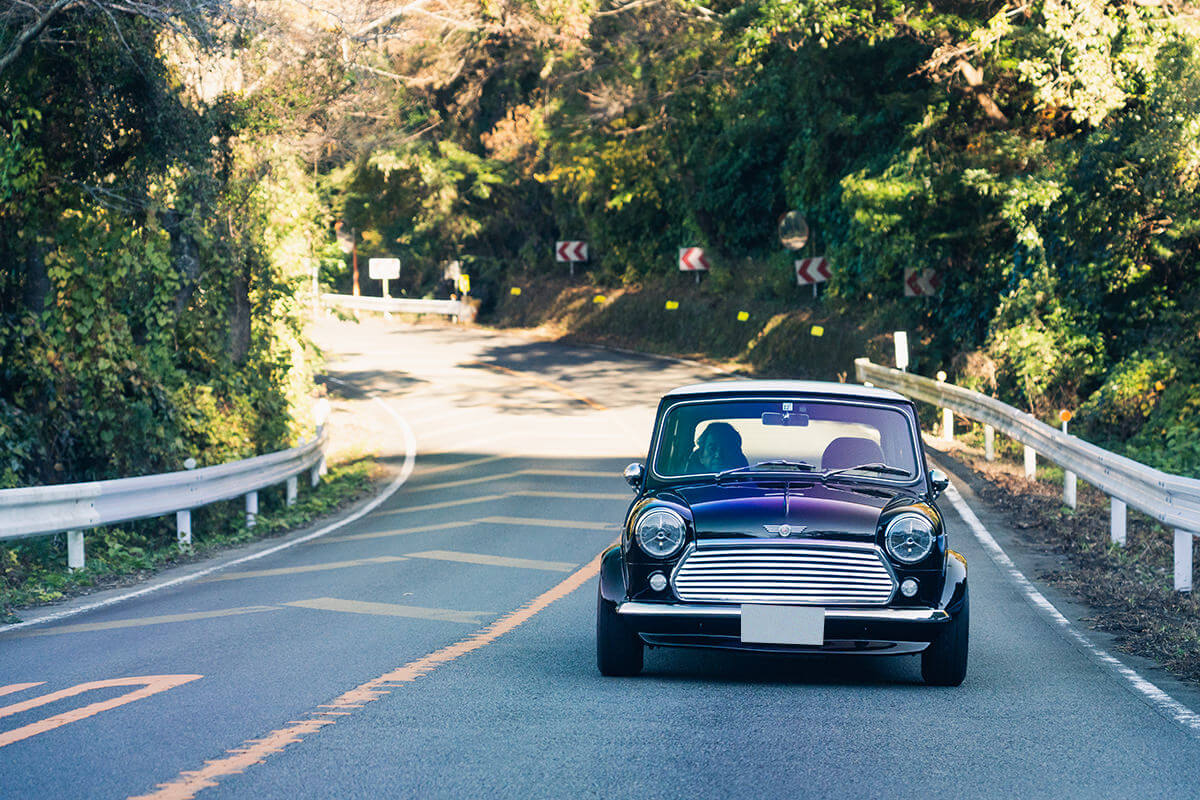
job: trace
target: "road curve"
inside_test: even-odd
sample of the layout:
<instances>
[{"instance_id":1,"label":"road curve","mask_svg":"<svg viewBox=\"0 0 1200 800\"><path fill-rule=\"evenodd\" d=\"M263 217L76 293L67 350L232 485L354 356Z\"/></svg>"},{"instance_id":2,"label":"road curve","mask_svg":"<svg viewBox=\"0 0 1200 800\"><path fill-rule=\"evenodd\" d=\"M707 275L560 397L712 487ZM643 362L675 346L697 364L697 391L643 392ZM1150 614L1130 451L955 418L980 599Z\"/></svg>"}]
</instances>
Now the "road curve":
<instances>
[{"instance_id":1,"label":"road curve","mask_svg":"<svg viewBox=\"0 0 1200 800\"><path fill-rule=\"evenodd\" d=\"M317 333L330 358L331 391L360 401L353 422L397 471L405 463L404 437L389 414L368 412L365 398L378 398L410 425L417 444L416 468L401 488L371 512L326 536L156 593L56 622L0 634L0 798L599 797L958 797L1009 794L1021 797L1192 796L1200 785L1200 738L1137 693L1037 609L1006 569L998 567L951 504L943 504L953 545L969 558L972 589L971 666L963 687L936 690L922 685L916 658L799 658L678 650L652 650L643 677L603 679L593 665L596 555L614 538L630 496L619 471L645 454L655 401L667 389L712 375L693 365L447 326L409 326L375 320L360 324L325 322Z\"/></svg>"}]
</instances>

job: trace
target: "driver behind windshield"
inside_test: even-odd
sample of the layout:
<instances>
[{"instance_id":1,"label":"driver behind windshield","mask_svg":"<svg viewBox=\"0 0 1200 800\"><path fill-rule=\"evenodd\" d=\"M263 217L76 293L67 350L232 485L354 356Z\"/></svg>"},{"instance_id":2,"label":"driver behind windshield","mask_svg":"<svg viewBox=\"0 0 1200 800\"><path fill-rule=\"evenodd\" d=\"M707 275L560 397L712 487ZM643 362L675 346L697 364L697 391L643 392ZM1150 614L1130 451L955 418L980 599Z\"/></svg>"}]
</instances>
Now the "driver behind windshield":
<instances>
[{"instance_id":1,"label":"driver behind windshield","mask_svg":"<svg viewBox=\"0 0 1200 800\"><path fill-rule=\"evenodd\" d=\"M728 422L712 422L701 433L696 446L688 460L687 473L719 472L723 470L748 466L748 461L742 450L742 440L740 435Z\"/></svg>"}]
</instances>

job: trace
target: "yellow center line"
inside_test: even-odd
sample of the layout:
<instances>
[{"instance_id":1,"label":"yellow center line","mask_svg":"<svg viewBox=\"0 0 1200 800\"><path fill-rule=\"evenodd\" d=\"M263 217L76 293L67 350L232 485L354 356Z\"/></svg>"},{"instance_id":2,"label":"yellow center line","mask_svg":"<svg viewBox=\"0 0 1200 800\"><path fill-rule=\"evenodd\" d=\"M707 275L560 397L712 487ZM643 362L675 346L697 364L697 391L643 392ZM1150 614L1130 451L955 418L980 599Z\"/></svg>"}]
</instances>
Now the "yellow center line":
<instances>
[{"instance_id":1,"label":"yellow center line","mask_svg":"<svg viewBox=\"0 0 1200 800\"><path fill-rule=\"evenodd\" d=\"M590 562L529 603L505 615L470 636L351 689L330 703L317 707L340 711L348 711L382 698L399 685L414 681L443 665L486 646L527 621L554 602L566 596L594 578L600 571L601 553ZM327 712L314 710L310 719L296 722L258 738L248 740L224 757L207 761L197 770L185 771L173 780L158 785L155 791L129 800L188 800L204 789L217 786L223 778L243 772L337 721L326 717Z\"/></svg>"},{"instance_id":2,"label":"yellow center line","mask_svg":"<svg viewBox=\"0 0 1200 800\"><path fill-rule=\"evenodd\" d=\"M403 561L404 557L392 556L381 556L371 558L283 568L278 568L218 574L198 581L200 583L228 581L253 578L270 577L373 565Z\"/></svg>"},{"instance_id":3,"label":"yellow center line","mask_svg":"<svg viewBox=\"0 0 1200 800\"><path fill-rule=\"evenodd\" d=\"M518 378L524 382L537 384L568 396L598 411L605 411L609 409L585 396L551 381L538 378L527 372L522 372L498 365L475 361L462 364L466 367L480 367L503 373L512 377Z\"/></svg>"}]
</instances>

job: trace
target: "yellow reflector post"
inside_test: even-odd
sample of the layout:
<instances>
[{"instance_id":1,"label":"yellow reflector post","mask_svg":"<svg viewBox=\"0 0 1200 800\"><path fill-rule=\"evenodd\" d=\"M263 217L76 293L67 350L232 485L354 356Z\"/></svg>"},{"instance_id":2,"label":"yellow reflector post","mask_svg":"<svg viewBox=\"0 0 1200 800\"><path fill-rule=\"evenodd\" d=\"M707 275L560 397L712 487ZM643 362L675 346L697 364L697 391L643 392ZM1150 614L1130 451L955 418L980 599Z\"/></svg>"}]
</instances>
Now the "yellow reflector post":
<instances>
[{"instance_id":1,"label":"yellow reflector post","mask_svg":"<svg viewBox=\"0 0 1200 800\"><path fill-rule=\"evenodd\" d=\"M510 294L514 296L519 296L522 292L522 288L513 286L510 290Z\"/></svg>"},{"instance_id":2,"label":"yellow reflector post","mask_svg":"<svg viewBox=\"0 0 1200 800\"><path fill-rule=\"evenodd\" d=\"M1064 409L1059 411L1059 417L1060 421L1065 422L1069 422L1072 418L1072 411Z\"/></svg>"},{"instance_id":3,"label":"yellow reflector post","mask_svg":"<svg viewBox=\"0 0 1200 800\"><path fill-rule=\"evenodd\" d=\"M814 325L811 329L811 335L815 337L819 337L823 336L824 332L824 328L818 325Z\"/></svg>"},{"instance_id":4,"label":"yellow reflector post","mask_svg":"<svg viewBox=\"0 0 1200 800\"><path fill-rule=\"evenodd\" d=\"M745 311L739 311L737 315L737 320L741 322L746 322L749 318L749 313Z\"/></svg>"},{"instance_id":5,"label":"yellow reflector post","mask_svg":"<svg viewBox=\"0 0 1200 800\"><path fill-rule=\"evenodd\" d=\"M665 310L675 310L679 308L679 302L674 300L667 300L665 304Z\"/></svg>"},{"instance_id":6,"label":"yellow reflector post","mask_svg":"<svg viewBox=\"0 0 1200 800\"><path fill-rule=\"evenodd\" d=\"M607 298L603 295L595 295L592 301L596 304L601 304L606 302Z\"/></svg>"}]
</instances>

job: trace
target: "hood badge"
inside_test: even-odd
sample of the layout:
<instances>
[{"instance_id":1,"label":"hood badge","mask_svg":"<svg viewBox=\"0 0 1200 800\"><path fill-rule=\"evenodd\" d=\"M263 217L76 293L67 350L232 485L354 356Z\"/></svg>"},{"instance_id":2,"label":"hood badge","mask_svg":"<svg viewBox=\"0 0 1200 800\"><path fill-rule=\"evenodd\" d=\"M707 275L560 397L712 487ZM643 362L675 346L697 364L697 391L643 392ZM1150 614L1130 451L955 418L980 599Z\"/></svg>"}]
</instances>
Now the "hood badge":
<instances>
[{"instance_id":1,"label":"hood badge","mask_svg":"<svg viewBox=\"0 0 1200 800\"><path fill-rule=\"evenodd\" d=\"M764 529L769 533L778 535L782 537L787 537L793 533L802 533L806 528L806 526L800 526L794 527L788 524L780 525L763 525Z\"/></svg>"}]
</instances>

